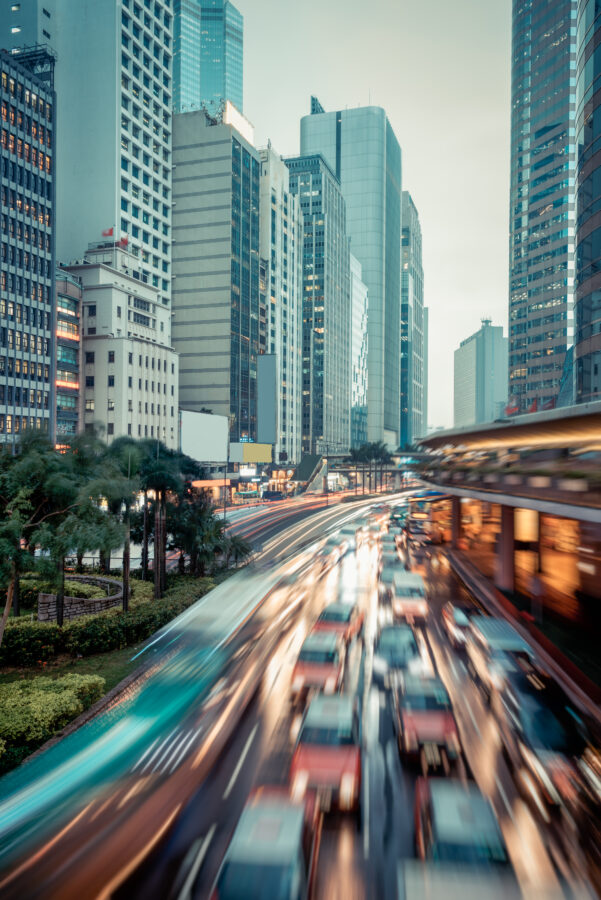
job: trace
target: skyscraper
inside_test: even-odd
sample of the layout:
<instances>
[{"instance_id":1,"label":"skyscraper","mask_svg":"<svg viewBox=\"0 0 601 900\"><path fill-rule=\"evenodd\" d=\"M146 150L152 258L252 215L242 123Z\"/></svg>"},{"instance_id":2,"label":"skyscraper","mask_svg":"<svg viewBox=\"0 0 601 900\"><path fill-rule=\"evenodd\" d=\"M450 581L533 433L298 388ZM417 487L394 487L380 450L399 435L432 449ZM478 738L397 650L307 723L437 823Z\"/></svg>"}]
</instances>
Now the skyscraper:
<instances>
[{"instance_id":1,"label":"skyscraper","mask_svg":"<svg viewBox=\"0 0 601 900\"><path fill-rule=\"evenodd\" d=\"M222 101L230 100L239 111L243 112L243 17L229 0L201 0L200 94L202 103L214 108Z\"/></svg>"},{"instance_id":2,"label":"skyscraper","mask_svg":"<svg viewBox=\"0 0 601 900\"><path fill-rule=\"evenodd\" d=\"M508 340L503 335L503 326L492 326L490 319L483 319L481 328L474 334L462 341L458 349L454 351L454 426L458 427L489 422L500 416L507 401L506 380Z\"/></svg>"},{"instance_id":3,"label":"skyscraper","mask_svg":"<svg viewBox=\"0 0 601 900\"><path fill-rule=\"evenodd\" d=\"M222 116L212 117L204 110L174 115L174 243L173 346L180 355L180 406L184 409L200 411L207 408L230 419L230 441L256 440L257 414L257 359L259 343L259 208L260 162L249 124L228 104ZM238 127L229 122L231 112Z\"/></svg>"},{"instance_id":4,"label":"skyscraper","mask_svg":"<svg viewBox=\"0 0 601 900\"><path fill-rule=\"evenodd\" d=\"M576 135L577 157L577 196L575 298L575 318L576 328L574 354L575 399L578 403L601 399L601 168L598 151L601 146L601 98L598 81L601 29L601 10L595 2L580 2L578 8Z\"/></svg>"},{"instance_id":5,"label":"skyscraper","mask_svg":"<svg viewBox=\"0 0 601 900\"><path fill-rule=\"evenodd\" d=\"M346 229L346 210L338 179L325 160L318 154L286 160L290 173L290 191L298 195L304 219L303 258L303 305L302 396L302 450L308 453L343 453L348 451L350 442L351 376L351 315L349 247Z\"/></svg>"},{"instance_id":6,"label":"skyscraper","mask_svg":"<svg viewBox=\"0 0 601 900\"><path fill-rule=\"evenodd\" d=\"M368 333L367 329L368 315L368 290L362 279L361 263L350 253L351 328L351 447L358 448L367 442L367 388L368 374L367 365Z\"/></svg>"},{"instance_id":7,"label":"skyscraper","mask_svg":"<svg viewBox=\"0 0 601 900\"><path fill-rule=\"evenodd\" d=\"M54 438L56 412L55 385L56 380L54 334L56 328L54 235L55 231L55 96L52 77L55 59L41 46L16 56L0 51L0 94L1 254L0 279L0 443L14 443L22 431L29 429L44 431Z\"/></svg>"},{"instance_id":8,"label":"skyscraper","mask_svg":"<svg viewBox=\"0 0 601 900\"><path fill-rule=\"evenodd\" d=\"M174 66L173 70L174 86L173 91L175 112L196 110L205 105L210 112L216 113L222 101L231 101L239 111L243 112L243 17L229 0L174 0Z\"/></svg>"},{"instance_id":9,"label":"skyscraper","mask_svg":"<svg viewBox=\"0 0 601 900\"><path fill-rule=\"evenodd\" d=\"M575 149L573 131L575 103L575 37L577 0L513 0L510 220L509 351L509 393L513 404L522 412L555 404L567 348L573 340L573 287L574 183Z\"/></svg>"},{"instance_id":10,"label":"skyscraper","mask_svg":"<svg viewBox=\"0 0 601 900\"><path fill-rule=\"evenodd\" d=\"M382 440L392 449L397 450L400 432L400 367L399 352L401 280L401 150L384 109L371 106L326 113L314 97L312 101L312 114L301 119L301 155L321 154L340 182L347 212L347 232L351 240L351 251L362 265L362 276L369 293L368 330L368 441Z\"/></svg>"},{"instance_id":11,"label":"skyscraper","mask_svg":"<svg viewBox=\"0 0 601 900\"><path fill-rule=\"evenodd\" d=\"M56 351L57 360L56 369L56 404L57 408L56 439L58 445L70 439L82 429L83 415L83 393L81 380L83 375L82 356L82 287L79 279L60 267L56 269Z\"/></svg>"},{"instance_id":12,"label":"skyscraper","mask_svg":"<svg viewBox=\"0 0 601 900\"><path fill-rule=\"evenodd\" d=\"M57 259L62 263L83 257L90 242L100 240L103 235L128 242L129 250L141 260L140 278L158 290L159 302L169 304L171 293L171 132L172 22L171 0L155 0L143 3L132 0L33 0L29 3L6 4L7 14L0 17L0 45L11 49L40 41L48 43L56 52L55 86L57 99L57 168L56 177Z\"/></svg>"},{"instance_id":13,"label":"skyscraper","mask_svg":"<svg viewBox=\"0 0 601 900\"><path fill-rule=\"evenodd\" d=\"M270 146L259 151L261 163L260 188L260 250L261 264L264 269L265 286L260 317L265 329L265 353L274 355L272 397L276 407L274 461L299 462L301 453L301 409L302 297L303 221L299 198L289 189L289 169L279 154ZM265 398L259 396L259 409Z\"/></svg>"},{"instance_id":14,"label":"skyscraper","mask_svg":"<svg viewBox=\"0 0 601 900\"><path fill-rule=\"evenodd\" d=\"M425 385L427 345L424 339L424 292L422 258L422 239L419 215L410 194L403 190L402 199L401 345L401 386L400 390L401 404L401 428L400 447L411 445L416 437L425 436L427 427L425 408Z\"/></svg>"}]
</instances>

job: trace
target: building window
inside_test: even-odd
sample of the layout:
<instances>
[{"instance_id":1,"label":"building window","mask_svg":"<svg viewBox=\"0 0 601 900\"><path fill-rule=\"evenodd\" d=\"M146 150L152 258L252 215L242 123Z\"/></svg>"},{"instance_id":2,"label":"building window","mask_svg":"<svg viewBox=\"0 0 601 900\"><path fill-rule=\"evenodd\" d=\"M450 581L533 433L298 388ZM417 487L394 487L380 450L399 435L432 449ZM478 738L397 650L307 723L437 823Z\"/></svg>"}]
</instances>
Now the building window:
<instances>
[{"instance_id":1,"label":"building window","mask_svg":"<svg viewBox=\"0 0 601 900\"><path fill-rule=\"evenodd\" d=\"M114 375L109 375L108 378L108 387L113 387L114 385Z\"/></svg>"},{"instance_id":2,"label":"building window","mask_svg":"<svg viewBox=\"0 0 601 900\"><path fill-rule=\"evenodd\" d=\"M88 308L88 316L91 317L95 317L96 315L96 305L89 305Z\"/></svg>"},{"instance_id":3,"label":"building window","mask_svg":"<svg viewBox=\"0 0 601 900\"><path fill-rule=\"evenodd\" d=\"M86 364L94 364L95 358L95 353L93 352L86 352L85 356L85 360Z\"/></svg>"},{"instance_id":4,"label":"building window","mask_svg":"<svg viewBox=\"0 0 601 900\"><path fill-rule=\"evenodd\" d=\"M114 423L108 423L107 426L107 434L110 435L114 435Z\"/></svg>"},{"instance_id":5,"label":"building window","mask_svg":"<svg viewBox=\"0 0 601 900\"><path fill-rule=\"evenodd\" d=\"M85 400L85 410L88 411L94 411L94 398L90 398Z\"/></svg>"},{"instance_id":6,"label":"building window","mask_svg":"<svg viewBox=\"0 0 601 900\"><path fill-rule=\"evenodd\" d=\"M108 351L108 363L114 363L115 361L115 353L113 350L109 350L111 351Z\"/></svg>"},{"instance_id":7,"label":"building window","mask_svg":"<svg viewBox=\"0 0 601 900\"><path fill-rule=\"evenodd\" d=\"M94 386L94 376L86 376L86 380L85 385L89 388L93 388Z\"/></svg>"}]
</instances>

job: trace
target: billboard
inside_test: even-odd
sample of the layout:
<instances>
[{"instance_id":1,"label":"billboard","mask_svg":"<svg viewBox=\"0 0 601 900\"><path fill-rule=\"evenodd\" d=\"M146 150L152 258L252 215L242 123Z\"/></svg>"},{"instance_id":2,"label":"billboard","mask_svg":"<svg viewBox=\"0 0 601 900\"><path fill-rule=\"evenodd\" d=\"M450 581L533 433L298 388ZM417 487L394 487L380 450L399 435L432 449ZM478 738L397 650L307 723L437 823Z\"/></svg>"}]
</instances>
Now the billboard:
<instances>
[{"instance_id":1,"label":"billboard","mask_svg":"<svg viewBox=\"0 0 601 900\"><path fill-rule=\"evenodd\" d=\"M229 460L234 463L240 463L248 465L258 463L272 463L272 444L248 442L240 442L238 443L230 443L230 449Z\"/></svg>"},{"instance_id":2,"label":"billboard","mask_svg":"<svg viewBox=\"0 0 601 900\"><path fill-rule=\"evenodd\" d=\"M229 424L228 417L185 410L179 410L180 448L181 452L202 463L225 463L228 452L228 428Z\"/></svg>"}]
</instances>

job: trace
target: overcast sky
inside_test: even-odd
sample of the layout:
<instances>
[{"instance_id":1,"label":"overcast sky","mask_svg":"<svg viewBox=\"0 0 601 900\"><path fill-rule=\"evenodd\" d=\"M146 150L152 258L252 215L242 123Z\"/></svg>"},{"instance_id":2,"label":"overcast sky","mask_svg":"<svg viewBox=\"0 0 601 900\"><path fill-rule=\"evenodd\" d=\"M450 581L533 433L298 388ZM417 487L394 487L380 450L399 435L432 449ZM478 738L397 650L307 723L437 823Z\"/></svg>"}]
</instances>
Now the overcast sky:
<instances>
[{"instance_id":1,"label":"overcast sky","mask_svg":"<svg viewBox=\"0 0 601 900\"><path fill-rule=\"evenodd\" d=\"M276 150L285 155L299 152L299 118L309 112L310 94L315 94L327 111L371 103L385 108L401 146L403 157L403 189L410 190L419 212L422 227L425 301L430 310L429 424L451 426L453 421L453 351L460 341L478 329L483 316L507 329L511 1L507 0L307 0L233 0L245 18L244 78L244 113L255 126L258 146L270 138Z\"/></svg>"}]
</instances>

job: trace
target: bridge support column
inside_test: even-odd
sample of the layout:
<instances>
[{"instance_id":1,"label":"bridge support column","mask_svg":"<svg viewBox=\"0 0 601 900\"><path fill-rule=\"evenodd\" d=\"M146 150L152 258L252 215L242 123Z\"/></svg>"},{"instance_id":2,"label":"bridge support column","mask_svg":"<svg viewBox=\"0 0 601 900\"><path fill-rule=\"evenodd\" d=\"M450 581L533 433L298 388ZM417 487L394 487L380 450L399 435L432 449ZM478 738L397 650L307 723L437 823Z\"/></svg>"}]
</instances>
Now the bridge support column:
<instances>
[{"instance_id":1,"label":"bridge support column","mask_svg":"<svg viewBox=\"0 0 601 900\"><path fill-rule=\"evenodd\" d=\"M512 592L515 586L515 564L514 541L514 508L503 505L501 509L501 530L498 537L495 565L495 584L500 590Z\"/></svg>"},{"instance_id":2,"label":"bridge support column","mask_svg":"<svg viewBox=\"0 0 601 900\"><path fill-rule=\"evenodd\" d=\"M452 496L451 500L452 506L452 538L451 545L453 549L457 549L459 541L461 537L462 530L461 515L461 499L457 496Z\"/></svg>"}]
</instances>

